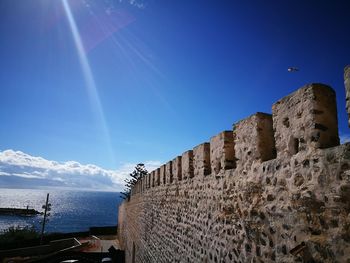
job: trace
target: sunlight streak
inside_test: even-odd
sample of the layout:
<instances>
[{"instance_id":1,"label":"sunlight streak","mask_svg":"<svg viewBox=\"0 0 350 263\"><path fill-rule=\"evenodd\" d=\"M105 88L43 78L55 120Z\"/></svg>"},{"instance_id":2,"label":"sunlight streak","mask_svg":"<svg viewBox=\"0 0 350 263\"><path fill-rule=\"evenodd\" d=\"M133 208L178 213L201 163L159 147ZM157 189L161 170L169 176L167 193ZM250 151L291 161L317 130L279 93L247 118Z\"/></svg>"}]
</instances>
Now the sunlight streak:
<instances>
[{"instance_id":1,"label":"sunlight streak","mask_svg":"<svg viewBox=\"0 0 350 263\"><path fill-rule=\"evenodd\" d=\"M137 44L141 42L137 37L131 34L123 27L119 26L118 28L124 28L123 32L119 32L119 30L113 30L113 28L108 28L108 24L104 23L100 20L98 14L97 16L93 10L91 10L91 14L94 16L94 20L96 23L100 31L104 33L116 46L123 56L126 58L135 74L136 76L138 71L132 55L142 62L148 69L162 80L166 81L166 77L152 62L150 58L148 58ZM143 82L146 87L150 88L152 92L160 101L168 111L175 115L177 114L170 104L166 99L161 93L155 84L151 83L152 81L146 78L143 78ZM118 32L118 40L117 38L117 34L110 34L110 32ZM124 36L123 33L128 33L130 36ZM123 22L127 25L128 23Z\"/></svg>"},{"instance_id":2,"label":"sunlight streak","mask_svg":"<svg viewBox=\"0 0 350 263\"><path fill-rule=\"evenodd\" d=\"M62 0L64 11L68 21L77 51L83 74L89 98L94 108L95 108L98 120L101 124L105 138L107 142L109 153L113 161L115 160L114 155L112 148L111 139L101 103L91 68L86 53L79 31L72 12L68 2L68 0Z\"/></svg>"}]
</instances>

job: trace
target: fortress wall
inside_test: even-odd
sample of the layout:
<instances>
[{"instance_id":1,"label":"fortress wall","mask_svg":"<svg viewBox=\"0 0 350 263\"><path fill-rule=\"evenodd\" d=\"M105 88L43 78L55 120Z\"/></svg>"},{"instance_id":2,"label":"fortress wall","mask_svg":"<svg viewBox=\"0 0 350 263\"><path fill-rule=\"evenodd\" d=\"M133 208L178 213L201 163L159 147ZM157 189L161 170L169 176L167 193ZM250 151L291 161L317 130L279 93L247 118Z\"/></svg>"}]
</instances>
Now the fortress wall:
<instances>
[{"instance_id":1,"label":"fortress wall","mask_svg":"<svg viewBox=\"0 0 350 263\"><path fill-rule=\"evenodd\" d=\"M172 173L174 177L174 182L177 182L182 180L182 168L181 166L182 162L182 158L181 156L177 156L172 162L173 163L172 168Z\"/></svg>"},{"instance_id":2,"label":"fortress wall","mask_svg":"<svg viewBox=\"0 0 350 263\"><path fill-rule=\"evenodd\" d=\"M349 121L348 122L350 127L350 65L348 65L344 70L344 80L346 95L346 109L349 117Z\"/></svg>"},{"instance_id":3,"label":"fortress wall","mask_svg":"<svg viewBox=\"0 0 350 263\"><path fill-rule=\"evenodd\" d=\"M119 209L118 235L122 247L126 253L126 262L345 262L350 261L350 144L339 145L335 93L330 87L322 84L310 84L283 98L273 105L271 114L257 113L235 124L232 131L224 131L211 138L209 143L203 143L184 153L151 173L155 178L157 183L152 187L139 191L139 182L134 188L130 200L123 202Z\"/></svg>"},{"instance_id":4,"label":"fortress wall","mask_svg":"<svg viewBox=\"0 0 350 263\"><path fill-rule=\"evenodd\" d=\"M194 175L195 177L206 176L210 174L211 173L210 156L210 143L206 142L197 146L193 149L193 161Z\"/></svg>"}]
</instances>

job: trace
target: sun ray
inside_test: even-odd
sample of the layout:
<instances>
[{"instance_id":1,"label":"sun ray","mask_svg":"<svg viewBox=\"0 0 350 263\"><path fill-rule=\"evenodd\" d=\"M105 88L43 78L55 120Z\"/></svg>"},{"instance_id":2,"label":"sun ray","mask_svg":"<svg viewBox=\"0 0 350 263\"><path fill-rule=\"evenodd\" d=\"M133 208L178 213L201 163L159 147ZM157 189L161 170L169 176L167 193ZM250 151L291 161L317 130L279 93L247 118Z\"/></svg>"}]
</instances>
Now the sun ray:
<instances>
[{"instance_id":1,"label":"sun ray","mask_svg":"<svg viewBox=\"0 0 350 263\"><path fill-rule=\"evenodd\" d=\"M98 27L100 31L109 36L109 38L116 46L121 53L128 61L135 74L137 74L137 67L134 61L131 57L133 55L152 71L151 72L164 81L167 79L163 73L157 68L147 56L143 54L144 52L138 48L137 43L142 43L136 36L132 34L124 27L122 32L118 30L118 34L109 34L109 31L113 31L115 33L116 31L111 28L108 28L109 25L102 22L92 9L90 10ZM147 78L142 78L145 86L151 89L152 93L158 98L165 107L168 110L174 114L176 114L170 104L162 94L154 83L150 83L153 82ZM128 34L128 36L124 36L123 32Z\"/></svg>"},{"instance_id":2,"label":"sun ray","mask_svg":"<svg viewBox=\"0 0 350 263\"><path fill-rule=\"evenodd\" d=\"M69 0L62 0L64 11L71 31L81 67L82 70L87 91L91 104L94 108L96 116L98 120L101 125L105 138L110 156L113 161L115 160L114 155L112 148L111 139L108 127L103 110L97 88L90 64L88 59L86 53L78 28L68 1Z\"/></svg>"}]
</instances>

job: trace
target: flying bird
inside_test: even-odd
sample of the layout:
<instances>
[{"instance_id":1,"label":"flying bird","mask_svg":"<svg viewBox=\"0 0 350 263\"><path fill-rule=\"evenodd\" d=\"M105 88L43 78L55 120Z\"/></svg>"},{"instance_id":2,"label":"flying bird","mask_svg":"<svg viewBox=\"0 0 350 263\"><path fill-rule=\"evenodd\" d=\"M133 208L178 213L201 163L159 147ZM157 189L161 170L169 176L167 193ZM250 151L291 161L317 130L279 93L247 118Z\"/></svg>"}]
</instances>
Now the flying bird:
<instances>
[{"instance_id":1,"label":"flying bird","mask_svg":"<svg viewBox=\"0 0 350 263\"><path fill-rule=\"evenodd\" d=\"M288 72L296 72L300 70L296 67L289 67L288 70Z\"/></svg>"}]
</instances>

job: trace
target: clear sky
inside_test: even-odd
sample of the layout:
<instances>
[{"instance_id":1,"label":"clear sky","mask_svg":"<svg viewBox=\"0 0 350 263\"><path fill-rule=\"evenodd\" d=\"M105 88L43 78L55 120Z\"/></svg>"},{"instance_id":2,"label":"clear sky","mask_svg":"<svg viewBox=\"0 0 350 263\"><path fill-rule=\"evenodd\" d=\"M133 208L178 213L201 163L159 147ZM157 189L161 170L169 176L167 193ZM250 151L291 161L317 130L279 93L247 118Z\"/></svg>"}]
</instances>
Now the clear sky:
<instances>
[{"instance_id":1,"label":"clear sky","mask_svg":"<svg viewBox=\"0 0 350 263\"><path fill-rule=\"evenodd\" d=\"M271 104L307 83L320 82L331 85L337 91L338 113L340 135L344 138L348 136L343 77L343 68L350 63L350 1L306 1L302 0L266 1L224 1L112 0L0 0L0 124L0 151L8 157L0 159L3 168L10 157L29 159L33 157L63 163L73 161L82 166L92 164L109 171L120 171L134 163L147 162L152 167L172 159L183 152L205 141L218 132L232 128L232 124L258 111L271 113ZM301 71L290 73L286 70L291 66L297 66ZM3 169L1 174L8 175L15 172ZM29 170L25 174L29 177L34 176Z\"/></svg>"}]
</instances>

